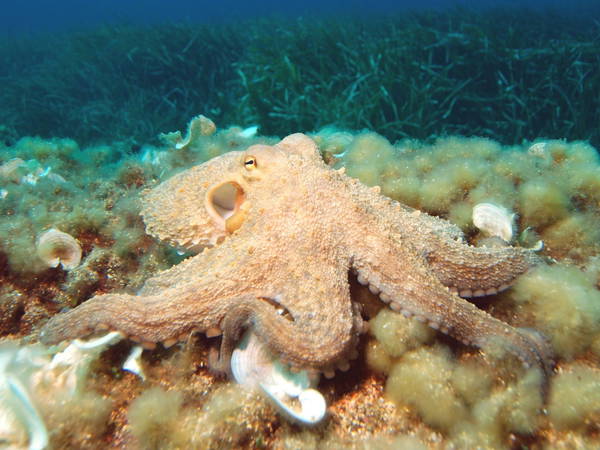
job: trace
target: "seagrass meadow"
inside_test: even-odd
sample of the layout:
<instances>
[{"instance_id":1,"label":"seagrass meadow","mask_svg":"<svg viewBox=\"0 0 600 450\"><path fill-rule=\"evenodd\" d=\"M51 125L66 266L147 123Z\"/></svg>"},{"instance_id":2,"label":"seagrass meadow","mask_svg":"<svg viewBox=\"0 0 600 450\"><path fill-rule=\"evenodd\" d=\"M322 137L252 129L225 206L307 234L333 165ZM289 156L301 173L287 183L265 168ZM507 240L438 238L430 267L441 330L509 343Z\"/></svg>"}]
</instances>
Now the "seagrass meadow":
<instances>
[{"instance_id":1,"label":"seagrass meadow","mask_svg":"<svg viewBox=\"0 0 600 450\"><path fill-rule=\"evenodd\" d=\"M65 34L3 39L0 45L1 66L0 117L5 140L27 135L74 138L82 144L109 139L131 141L139 146L166 130L178 129L200 111L219 123L261 126L261 133L283 135L295 130L314 131L330 124L349 129L372 129L391 140L407 137L422 139L449 134L485 136L509 144L540 138L584 139L598 146L600 76L598 72L600 29L593 19L528 10L501 10L477 13L459 9L448 12L435 12L360 20L355 18L321 19L308 17L295 21L274 18L219 25L159 25L150 27L114 26Z\"/></svg>"},{"instance_id":2,"label":"seagrass meadow","mask_svg":"<svg viewBox=\"0 0 600 450\"><path fill-rule=\"evenodd\" d=\"M530 11L498 10L477 13L458 9L381 18L261 19L215 25L108 26L87 31L1 40L0 48L0 448L170 448L327 449L600 448L600 80L600 27L591 20ZM456 223L472 245L484 245L488 237L472 223L473 207L486 201L515 214L513 246L536 247L543 263L521 276L509 290L472 300L482 309L512 325L539 329L553 346L556 365L546 399L538 390L539 374L500 349L468 347L421 323L393 312L350 274L351 294L369 325L349 370L318 383L328 405L326 419L311 428L289 420L263 396L214 374L209 367L209 349L218 347L219 338L198 333L169 348L145 349L136 360L139 368L124 370L135 344L125 339L65 362L51 358L59 350L39 344L39 332L49 318L106 292L136 293L149 277L191 256L147 235L140 213L140 194L179 172L217 156L258 143L273 144L294 131L307 133L316 143L325 162L399 202ZM64 258L74 241L81 261L58 264L45 256ZM205 115L203 126L186 130L186 123L199 114ZM72 238L55 233L41 251L42 237L58 230Z\"/></svg>"}]
</instances>

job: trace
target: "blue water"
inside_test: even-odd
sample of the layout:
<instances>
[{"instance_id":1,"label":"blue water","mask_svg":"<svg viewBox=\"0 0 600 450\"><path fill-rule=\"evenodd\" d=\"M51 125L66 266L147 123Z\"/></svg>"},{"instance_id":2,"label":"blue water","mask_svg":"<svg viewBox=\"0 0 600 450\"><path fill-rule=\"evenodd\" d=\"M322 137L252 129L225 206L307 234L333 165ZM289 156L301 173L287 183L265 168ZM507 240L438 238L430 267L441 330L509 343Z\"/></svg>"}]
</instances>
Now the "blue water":
<instances>
[{"instance_id":1,"label":"blue water","mask_svg":"<svg viewBox=\"0 0 600 450\"><path fill-rule=\"evenodd\" d=\"M600 4L597 0L527 0L406 0L402 1L386 0L307 0L292 2L287 2L280 0L256 0L252 1L236 0L176 0L169 2L161 0L3 0L0 18L0 31L5 35L78 29L100 25L121 23L142 24L185 21L195 23L218 22L243 18L250 18L273 15L291 16L351 14L361 15L378 15L408 10L441 9L457 6L462 6L470 9L495 7L520 6L540 10L552 9L576 14L599 14Z\"/></svg>"}]
</instances>

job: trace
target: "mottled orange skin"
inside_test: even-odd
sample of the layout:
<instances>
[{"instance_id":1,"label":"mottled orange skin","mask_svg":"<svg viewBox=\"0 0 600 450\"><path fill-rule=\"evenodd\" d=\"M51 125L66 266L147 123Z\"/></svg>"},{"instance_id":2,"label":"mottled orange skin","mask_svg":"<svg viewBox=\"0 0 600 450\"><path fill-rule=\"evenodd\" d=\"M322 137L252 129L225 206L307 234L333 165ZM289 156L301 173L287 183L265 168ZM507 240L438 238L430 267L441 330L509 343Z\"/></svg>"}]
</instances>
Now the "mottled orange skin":
<instances>
[{"instance_id":1,"label":"mottled orange skin","mask_svg":"<svg viewBox=\"0 0 600 450\"><path fill-rule=\"evenodd\" d=\"M97 296L69 312L54 317L45 327L41 339L49 344L109 328L146 343L171 342L196 330L211 333L223 331L221 358L225 362L242 329L250 326L273 353L296 367L319 370L328 373L347 364L363 326L358 307L349 298L348 272L354 270L363 284L367 283L395 310L418 318L467 344L481 346L495 337L529 365L540 367L546 375L551 371L550 351L536 333L518 330L486 313L457 295L478 295L504 289L538 260L532 251L520 248L478 248L467 245L459 229L447 221L407 208L325 164L312 140L302 134L290 135L275 146L255 145L242 152L231 152L176 175L145 195L143 213L149 232L173 244L194 249L209 248L148 280L138 295L114 294ZM210 205L211 191L226 182L238 187L238 216L243 218L231 231Z\"/></svg>"}]
</instances>

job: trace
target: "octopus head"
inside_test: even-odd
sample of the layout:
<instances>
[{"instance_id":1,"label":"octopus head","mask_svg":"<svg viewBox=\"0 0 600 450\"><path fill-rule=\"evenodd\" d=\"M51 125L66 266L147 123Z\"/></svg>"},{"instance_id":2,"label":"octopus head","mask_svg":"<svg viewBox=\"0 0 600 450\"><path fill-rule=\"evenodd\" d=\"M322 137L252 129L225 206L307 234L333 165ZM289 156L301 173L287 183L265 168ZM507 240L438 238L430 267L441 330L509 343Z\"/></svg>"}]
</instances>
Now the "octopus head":
<instances>
[{"instance_id":1,"label":"octopus head","mask_svg":"<svg viewBox=\"0 0 600 450\"><path fill-rule=\"evenodd\" d=\"M287 137L274 146L262 145L251 146L247 150L227 153L178 174L144 194L142 201L142 215L149 233L178 247L192 251L197 251L205 247L213 246L241 227L250 211L253 197L267 190L272 182L284 172L290 174L292 167L312 163L323 164L315 143L305 135L295 134Z\"/></svg>"}]
</instances>

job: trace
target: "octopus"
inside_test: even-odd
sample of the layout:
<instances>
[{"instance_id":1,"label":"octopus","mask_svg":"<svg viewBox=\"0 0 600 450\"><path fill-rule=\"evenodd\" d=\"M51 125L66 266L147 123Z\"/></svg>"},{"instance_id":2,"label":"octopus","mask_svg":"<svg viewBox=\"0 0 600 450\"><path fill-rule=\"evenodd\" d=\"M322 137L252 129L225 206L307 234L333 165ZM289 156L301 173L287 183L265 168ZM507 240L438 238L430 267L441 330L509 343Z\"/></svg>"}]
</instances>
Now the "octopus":
<instances>
[{"instance_id":1,"label":"octopus","mask_svg":"<svg viewBox=\"0 0 600 450\"><path fill-rule=\"evenodd\" d=\"M426 214L383 196L378 187L369 187L326 164L313 140L302 134L291 134L275 145L252 145L244 151L230 152L182 172L143 194L142 214L148 232L174 246L197 253L147 280L137 295L114 293L99 295L66 312L54 316L42 329L41 340L48 344L113 329L150 348L161 342L166 348L198 331L210 337L222 336L216 366L226 369L232 352L243 331L250 329L272 353L293 368L333 376L336 369L346 370L356 354L357 341L366 328L359 307L351 298L349 278L353 276L396 312L413 317L467 345L482 347L497 342L527 365L539 369L546 381L552 370L551 350L542 336L533 330L513 327L479 308L464 298L491 295L508 288L516 278L541 261L533 250L516 247L485 248L469 245L460 229L446 220Z\"/></svg>"}]
</instances>

